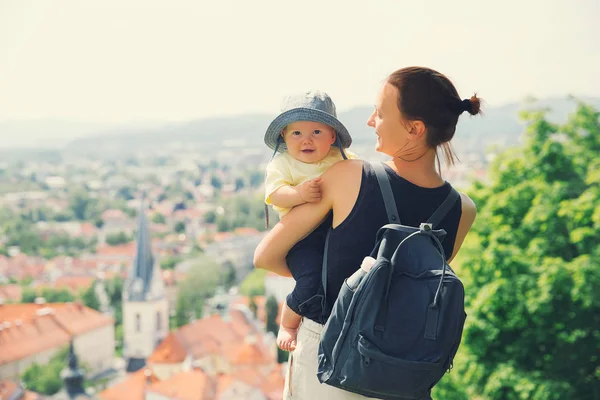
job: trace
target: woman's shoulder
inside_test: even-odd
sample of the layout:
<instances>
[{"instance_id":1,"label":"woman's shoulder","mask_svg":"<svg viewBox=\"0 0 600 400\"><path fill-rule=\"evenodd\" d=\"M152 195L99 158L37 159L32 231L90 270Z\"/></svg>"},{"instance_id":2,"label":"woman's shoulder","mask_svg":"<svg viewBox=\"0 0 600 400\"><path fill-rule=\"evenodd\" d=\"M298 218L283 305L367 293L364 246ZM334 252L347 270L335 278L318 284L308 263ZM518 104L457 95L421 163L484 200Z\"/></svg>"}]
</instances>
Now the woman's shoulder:
<instances>
[{"instance_id":1,"label":"woman's shoulder","mask_svg":"<svg viewBox=\"0 0 600 400\"><path fill-rule=\"evenodd\" d=\"M462 192L459 192L461 200L462 208L462 215L468 219L473 220L475 219L476 213L477 212L475 203L473 201L468 195Z\"/></svg>"},{"instance_id":2,"label":"woman's shoulder","mask_svg":"<svg viewBox=\"0 0 600 400\"><path fill-rule=\"evenodd\" d=\"M338 162L331 166L322 176L322 180L325 184L330 185L334 185L340 183L344 183L346 179L352 179L357 176L359 179L362 173L363 161L359 159L346 159Z\"/></svg>"},{"instance_id":3,"label":"woman's shoulder","mask_svg":"<svg viewBox=\"0 0 600 400\"><path fill-rule=\"evenodd\" d=\"M349 159L338 162L329 168L321 177L320 184L323 196L332 204L338 202L333 200L349 196L359 187L361 182L363 161L358 159L352 160Z\"/></svg>"}]
</instances>

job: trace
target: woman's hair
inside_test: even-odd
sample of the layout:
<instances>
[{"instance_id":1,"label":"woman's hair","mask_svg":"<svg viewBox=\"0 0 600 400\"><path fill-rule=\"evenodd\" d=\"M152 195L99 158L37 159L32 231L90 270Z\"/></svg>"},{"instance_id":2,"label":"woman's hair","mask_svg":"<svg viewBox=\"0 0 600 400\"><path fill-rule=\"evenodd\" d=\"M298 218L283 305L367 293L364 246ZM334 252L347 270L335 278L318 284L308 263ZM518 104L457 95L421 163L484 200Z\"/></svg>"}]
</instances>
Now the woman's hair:
<instances>
[{"instance_id":1,"label":"woman's hair","mask_svg":"<svg viewBox=\"0 0 600 400\"><path fill-rule=\"evenodd\" d=\"M453 84L446 76L434 70L423 67L407 67L393 72L386 81L398 89L398 107L401 114L408 120L418 120L424 123L427 129L426 138L429 147L436 149L441 146L444 153L447 165L453 165L456 157L449 142L453 138L459 116L465 111L473 115L480 114L480 100L475 94L469 99L462 100Z\"/></svg>"}]
</instances>

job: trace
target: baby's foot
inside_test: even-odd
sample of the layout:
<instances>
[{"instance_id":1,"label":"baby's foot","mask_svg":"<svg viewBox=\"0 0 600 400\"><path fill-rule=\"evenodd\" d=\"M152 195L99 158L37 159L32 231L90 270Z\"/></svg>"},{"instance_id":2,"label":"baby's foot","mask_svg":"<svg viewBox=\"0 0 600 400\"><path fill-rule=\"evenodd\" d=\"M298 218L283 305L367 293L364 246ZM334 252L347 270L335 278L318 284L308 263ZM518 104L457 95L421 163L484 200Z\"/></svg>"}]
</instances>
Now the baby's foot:
<instances>
[{"instance_id":1,"label":"baby's foot","mask_svg":"<svg viewBox=\"0 0 600 400\"><path fill-rule=\"evenodd\" d=\"M368 256L364 258L361 265L361 270L362 268L365 272L369 272L376 260L373 258L369 256Z\"/></svg>"},{"instance_id":2,"label":"baby's foot","mask_svg":"<svg viewBox=\"0 0 600 400\"><path fill-rule=\"evenodd\" d=\"M277 338L277 344L279 348L285 351L293 351L296 347L296 341L297 333L298 329L283 327L285 326L280 326Z\"/></svg>"}]
</instances>

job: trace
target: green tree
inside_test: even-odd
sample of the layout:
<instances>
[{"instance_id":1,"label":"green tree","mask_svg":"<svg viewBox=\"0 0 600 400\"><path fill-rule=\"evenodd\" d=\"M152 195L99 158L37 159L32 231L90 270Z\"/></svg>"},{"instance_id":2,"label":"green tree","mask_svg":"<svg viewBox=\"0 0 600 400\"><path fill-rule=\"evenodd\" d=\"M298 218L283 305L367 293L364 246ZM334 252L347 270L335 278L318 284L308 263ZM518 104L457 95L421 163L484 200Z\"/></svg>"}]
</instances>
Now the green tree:
<instances>
[{"instance_id":1,"label":"green tree","mask_svg":"<svg viewBox=\"0 0 600 400\"><path fill-rule=\"evenodd\" d=\"M266 320L266 330L273 333L277 335L279 328L277 321L278 314L279 308L277 301L275 297L271 295L267 298L265 306Z\"/></svg>"},{"instance_id":2,"label":"green tree","mask_svg":"<svg viewBox=\"0 0 600 400\"><path fill-rule=\"evenodd\" d=\"M180 283L177 297L176 310L175 325L185 324L191 319L197 319L202 317L203 309L206 300L214 295L220 279L220 266L213 258L206 255L202 255L197 258L188 261L188 268L185 280Z\"/></svg>"},{"instance_id":3,"label":"green tree","mask_svg":"<svg viewBox=\"0 0 600 400\"><path fill-rule=\"evenodd\" d=\"M252 196L248 196L243 194L239 194L227 199L223 204L224 212L216 216L217 229L221 232L231 231L239 227L251 227L260 230L265 230L265 209L262 194Z\"/></svg>"},{"instance_id":4,"label":"green tree","mask_svg":"<svg viewBox=\"0 0 600 400\"><path fill-rule=\"evenodd\" d=\"M241 177L237 177L235 180L235 191L237 192L245 188L245 180Z\"/></svg>"},{"instance_id":5,"label":"green tree","mask_svg":"<svg viewBox=\"0 0 600 400\"><path fill-rule=\"evenodd\" d=\"M30 255L39 255L43 245L42 239L31 222L23 219L10 219L4 226L4 232L7 238L5 247L18 246L21 252Z\"/></svg>"},{"instance_id":6,"label":"green tree","mask_svg":"<svg viewBox=\"0 0 600 400\"><path fill-rule=\"evenodd\" d=\"M263 184L264 178L264 172L259 170L252 170L249 174L250 187L253 188L258 188Z\"/></svg>"},{"instance_id":7,"label":"green tree","mask_svg":"<svg viewBox=\"0 0 600 400\"><path fill-rule=\"evenodd\" d=\"M122 357L123 353L124 339L124 334L122 321L122 317L121 316L121 321L119 324L115 324L115 352L117 356Z\"/></svg>"},{"instance_id":8,"label":"green tree","mask_svg":"<svg viewBox=\"0 0 600 400\"><path fill-rule=\"evenodd\" d=\"M117 192L116 196L123 199L127 201L134 199L134 196L132 192L132 189L128 187L121 187Z\"/></svg>"},{"instance_id":9,"label":"green tree","mask_svg":"<svg viewBox=\"0 0 600 400\"><path fill-rule=\"evenodd\" d=\"M246 277L240 285L240 293L246 296L252 297L253 296L260 296L265 295L265 290L264 281L267 271L262 269L253 269Z\"/></svg>"},{"instance_id":10,"label":"green tree","mask_svg":"<svg viewBox=\"0 0 600 400\"><path fill-rule=\"evenodd\" d=\"M175 232L178 233L185 233L186 229L186 225L185 222L181 221L177 221L174 227Z\"/></svg>"},{"instance_id":11,"label":"green tree","mask_svg":"<svg viewBox=\"0 0 600 400\"><path fill-rule=\"evenodd\" d=\"M63 384L60 373L67 365L68 348L63 348L53 355L46 365L42 365L35 363L31 364L22 374L21 379L28 390L47 395L54 395L62 388Z\"/></svg>"},{"instance_id":12,"label":"green tree","mask_svg":"<svg viewBox=\"0 0 600 400\"><path fill-rule=\"evenodd\" d=\"M41 291L30 288L25 288L22 293L21 303L31 303L35 302L36 298L40 297L44 299L47 303L56 303L71 302L75 300L75 296L70 292L64 289L43 288Z\"/></svg>"},{"instance_id":13,"label":"green tree","mask_svg":"<svg viewBox=\"0 0 600 400\"><path fill-rule=\"evenodd\" d=\"M29 288L25 288L22 290L21 301L23 303L34 303L36 298L38 297L37 292L33 289Z\"/></svg>"},{"instance_id":14,"label":"green tree","mask_svg":"<svg viewBox=\"0 0 600 400\"><path fill-rule=\"evenodd\" d=\"M122 303L122 294L123 290L124 282L123 278L117 275L111 279L105 282L105 286L111 307L116 308L120 308Z\"/></svg>"},{"instance_id":15,"label":"green tree","mask_svg":"<svg viewBox=\"0 0 600 400\"><path fill-rule=\"evenodd\" d=\"M30 275L28 275L22 279L19 283L22 286L26 286L30 285L33 281L33 277Z\"/></svg>"},{"instance_id":16,"label":"green tree","mask_svg":"<svg viewBox=\"0 0 600 400\"><path fill-rule=\"evenodd\" d=\"M128 243L132 241L132 238L124 232L119 232L117 233L112 233L107 235L105 240L108 245L111 246L115 246Z\"/></svg>"},{"instance_id":17,"label":"green tree","mask_svg":"<svg viewBox=\"0 0 600 400\"><path fill-rule=\"evenodd\" d=\"M181 257L175 256L171 256L173 257L168 257L160 261L160 265L161 269L167 270L171 270L174 269L177 264L181 261Z\"/></svg>"},{"instance_id":18,"label":"green tree","mask_svg":"<svg viewBox=\"0 0 600 400\"><path fill-rule=\"evenodd\" d=\"M600 160L600 112L581 103L565 125L558 126L546 121L544 110L523 113L528 123L525 146L508 150L496 158L490 172L490 183L477 183L469 194L478 206L478 217L461 253L457 267L468 288L467 297L468 317L464 332L465 362L460 368L459 373L472 392L490 399L525 399L544 400L600 398L600 354L600 268Z\"/></svg>"},{"instance_id":19,"label":"green tree","mask_svg":"<svg viewBox=\"0 0 600 400\"><path fill-rule=\"evenodd\" d=\"M81 296L81 300L85 306L95 310L99 311L101 305L99 300L96 294L95 287L96 283L94 282L90 287L82 291Z\"/></svg>"},{"instance_id":20,"label":"green tree","mask_svg":"<svg viewBox=\"0 0 600 400\"><path fill-rule=\"evenodd\" d=\"M186 308L186 299L182 296L178 295L176 302L175 314L171 329L172 328L175 329L185 325L189 322L188 311Z\"/></svg>"},{"instance_id":21,"label":"green tree","mask_svg":"<svg viewBox=\"0 0 600 400\"><path fill-rule=\"evenodd\" d=\"M69 207L76 219L81 220L87 220L91 216L94 205L94 199L91 199L88 194L84 190L78 189L71 194L69 198Z\"/></svg>"},{"instance_id":22,"label":"green tree","mask_svg":"<svg viewBox=\"0 0 600 400\"><path fill-rule=\"evenodd\" d=\"M223 274L222 283L226 290L227 289L228 289L235 285L237 279L237 275L236 270L234 266L230 261L226 261L223 265L223 269L222 274Z\"/></svg>"},{"instance_id":23,"label":"green tree","mask_svg":"<svg viewBox=\"0 0 600 400\"><path fill-rule=\"evenodd\" d=\"M257 315L258 305L257 305L255 300L255 296L250 296L249 299L249 306L248 306L250 310L253 314L256 319Z\"/></svg>"},{"instance_id":24,"label":"green tree","mask_svg":"<svg viewBox=\"0 0 600 400\"><path fill-rule=\"evenodd\" d=\"M152 222L158 224L165 224L166 222L164 215L158 212L156 212L152 217Z\"/></svg>"},{"instance_id":25,"label":"green tree","mask_svg":"<svg viewBox=\"0 0 600 400\"><path fill-rule=\"evenodd\" d=\"M214 188L214 189L218 191L222 189L223 184L222 179L215 175L214 174L211 178L211 184Z\"/></svg>"},{"instance_id":26,"label":"green tree","mask_svg":"<svg viewBox=\"0 0 600 400\"><path fill-rule=\"evenodd\" d=\"M208 210L204 215L204 222L208 223L209 224L215 223L217 218L217 213L213 210Z\"/></svg>"},{"instance_id":27,"label":"green tree","mask_svg":"<svg viewBox=\"0 0 600 400\"><path fill-rule=\"evenodd\" d=\"M42 291L42 296L47 302L52 303L56 303L71 302L75 300L75 296L71 292L66 289L58 289L44 288Z\"/></svg>"},{"instance_id":28,"label":"green tree","mask_svg":"<svg viewBox=\"0 0 600 400\"><path fill-rule=\"evenodd\" d=\"M124 280L118 275L109 280L105 281L105 288L109 301L111 307L114 313L115 338L117 354L122 354L123 340L123 329L122 322L123 324L122 311L122 296Z\"/></svg>"}]
</instances>

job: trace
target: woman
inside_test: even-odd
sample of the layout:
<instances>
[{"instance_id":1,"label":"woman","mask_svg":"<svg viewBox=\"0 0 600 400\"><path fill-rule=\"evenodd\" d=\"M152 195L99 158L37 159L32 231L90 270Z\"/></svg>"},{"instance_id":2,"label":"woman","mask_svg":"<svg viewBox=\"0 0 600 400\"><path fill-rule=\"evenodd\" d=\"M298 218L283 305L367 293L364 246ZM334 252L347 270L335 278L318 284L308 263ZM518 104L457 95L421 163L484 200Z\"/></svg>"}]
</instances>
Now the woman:
<instances>
[{"instance_id":1,"label":"woman","mask_svg":"<svg viewBox=\"0 0 600 400\"><path fill-rule=\"evenodd\" d=\"M434 212L451 190L451 185L441 177L438 148L444 152L447 163L454 164L454 157L449 142L454 134L459 115L466 111L475 116L480 110L480 101L475 95L462 101L453 85L442 73L424 67L409 67L393 72L379 91L374 111L366 123L374 129L377 136L376 150L392 157L386 166L400 218L405 225L418 226ZM317 227L333 210L333 217L328 249L328 283L326 304L329 312L337 297L343 281L355 272L374 246L377 230L387 222L387 215L376 177L370 165L359 160L345 160L337 163L321 176L321 201L295 207L270 231L256 249L254 263L257 268L263 268L290 277L286 262L286 255L293 245ZM358 399L364 397L326 385L321 385L316 377L318 344L323 325L304 317L299 331L295 350L291 353L285 388L284 398L313 399ZM475 218L477 208L468 196L461 194L459 200L438 226L448 233L442 244L449 263L454 258Z\"/></svg>"}]
</instances>

